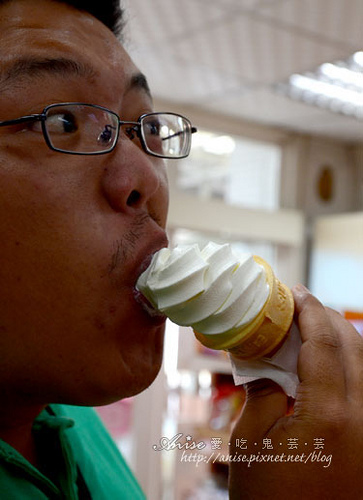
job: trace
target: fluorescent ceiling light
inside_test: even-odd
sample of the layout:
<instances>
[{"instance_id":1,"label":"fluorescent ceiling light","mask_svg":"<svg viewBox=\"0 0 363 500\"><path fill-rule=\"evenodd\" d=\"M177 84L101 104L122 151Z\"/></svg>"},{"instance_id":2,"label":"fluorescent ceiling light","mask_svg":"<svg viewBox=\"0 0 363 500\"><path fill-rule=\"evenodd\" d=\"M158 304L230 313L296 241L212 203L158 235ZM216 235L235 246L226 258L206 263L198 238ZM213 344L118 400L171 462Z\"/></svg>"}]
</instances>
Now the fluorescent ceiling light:
<instances>
[{"instance_id":1,"label":"fluorescent ceiling light","mask_svg":"<svg viewBox=\"0 0 363 500\"><path fill-rule=\"evenodd\" d=\"M355 63L359 66L363 68L363 51L360 51L353 54L352 58L354 62Z\"/></svg>"},{"instance_id":2,"label":"fluorescent ceiling light","mask_svg":"<svg viewBox=\"0 0 363 500\"><path fill-rule=\"evenodd\" d=\"M338 84L351 85L356 87L358 91L363 91L363 73L349 69L345 67L338 66L335 64L330 63L326 63L320 66L320 71L322 75L326 77L332 81L336 81Z\"/></svg>"},{"instance_id":3,"label":"fluorescent ceiling light","mask_svg":"<svg viewBox=\"0 0 363 500\"><path fill-rule=\"evenodd\" d=\"M363 105L363 92L353 90L334 84L297 74L291 76L289 82L292 86L302 90L308 91L316 95L324 96L328 98L340 100L340 101L354 105L361 106Z\"/></svg>"},{"instance_id":4,"label":"fluorescent ceiling light","mask_svg":"<svg viewBox=\"0 0 363 500\"><path fill-rule=\"evenodd\" d=\"M340 61L333 63L324 63L312 73L297 74L291 75L288 81L277 86L277 90L292 98L303 101L307 103L326 108L332 111L353 116L358 119L363 119L363 51L354 53L347 61Z\"/></svg>"}]
</instances>

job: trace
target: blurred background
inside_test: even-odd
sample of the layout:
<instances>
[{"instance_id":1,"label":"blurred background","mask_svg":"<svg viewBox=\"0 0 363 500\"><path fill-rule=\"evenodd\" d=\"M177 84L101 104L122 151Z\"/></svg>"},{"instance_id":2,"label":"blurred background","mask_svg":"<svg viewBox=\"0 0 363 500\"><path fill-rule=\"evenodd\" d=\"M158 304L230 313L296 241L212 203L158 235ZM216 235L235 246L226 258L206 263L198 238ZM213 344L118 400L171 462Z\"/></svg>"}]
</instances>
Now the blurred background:
<instances>
[{"instance_id":1,"label":"blurred background","mask_svg":"<svg viewBox=\"0 0 363 500\"><path fill-rule=\"evenodd\" d=\"M337 309L352 321L361 334L363 328L363 2L358 0L170 0L123 0L127 17L125 45L138 66L147 75L158 111L175 111L186 115L198 129L189 159L168 162L171 196L168 230L172 245L183 243L230 242L237 251L259 254L272 265L280 279L290 286L298 282L304 283L325 303ZM230 428L243 403L243 390L233 385L228 359L223 354L203 349L197 344L191 331L168 323L164 369L151 388L139 396L99 410L136 474L150 500L197 500L226 498L227 464L222 460L200 464L183 461L181 450L157 451L161 437L171 438L179 434L179 443L204 441L206 455L227 453Z\"/></svg>"}]
</instances>

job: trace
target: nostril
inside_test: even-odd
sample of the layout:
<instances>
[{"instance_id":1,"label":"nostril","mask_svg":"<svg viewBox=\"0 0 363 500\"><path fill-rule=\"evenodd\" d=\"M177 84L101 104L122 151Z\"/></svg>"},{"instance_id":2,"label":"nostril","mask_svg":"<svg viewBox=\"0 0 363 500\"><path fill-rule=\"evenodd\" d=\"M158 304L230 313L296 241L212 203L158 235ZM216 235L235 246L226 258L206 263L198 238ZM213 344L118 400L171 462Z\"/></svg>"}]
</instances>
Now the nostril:
<instances>
[{"instance_id":1,"label":"nostril","mask_svg":"<svg viewBox=\"0 0 363 500\"><path fill-rule=\"evenodd\" d=\"M140 193L138 191L134 190L130 193L130 194L127 199L127 206L133 207L134 206L137 204L141 197Z\"/></svg>"}]
</instances>

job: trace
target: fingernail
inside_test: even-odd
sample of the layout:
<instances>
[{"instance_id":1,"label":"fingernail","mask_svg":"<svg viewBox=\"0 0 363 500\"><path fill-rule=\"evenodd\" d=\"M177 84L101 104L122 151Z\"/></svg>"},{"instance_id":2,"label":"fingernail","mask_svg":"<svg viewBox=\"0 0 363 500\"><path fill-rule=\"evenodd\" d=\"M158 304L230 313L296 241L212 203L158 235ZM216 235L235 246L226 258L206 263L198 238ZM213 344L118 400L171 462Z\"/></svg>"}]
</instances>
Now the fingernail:
<instances>
[{"instance_id":1,"label":"fingernail","mask_svg":"<svg viewBox=\"0 0 363 500\"><path fill-rule=\"evenodd\" d=\"M307 293L311 294L310 290L307 288L302 284L298 284L293 287L293 289L296 291L302 293Z\"/></svg>"}]
</instances>

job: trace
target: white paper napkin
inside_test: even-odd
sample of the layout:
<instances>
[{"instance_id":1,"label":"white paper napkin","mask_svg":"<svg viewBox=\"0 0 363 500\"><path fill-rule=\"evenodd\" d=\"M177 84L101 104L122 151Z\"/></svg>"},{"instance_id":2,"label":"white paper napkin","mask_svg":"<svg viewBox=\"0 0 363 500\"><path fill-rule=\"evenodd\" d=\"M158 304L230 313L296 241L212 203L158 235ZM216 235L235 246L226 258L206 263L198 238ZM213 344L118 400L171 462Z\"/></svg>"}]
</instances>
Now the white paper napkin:
<instances>
[{"instance_id":1,"label":"white paper napkin","mask_svg":"<svg viewBox=\"0 0 363 500\"><path fill-rule=\"evenodd\" d=\"M230 354L233 378L236 385L241 385L254 380L264 378L270 379L279 384L288 396L296 397L296 389L299 382L297 374L297 361L301 345L301 338L297 325L293 322L287 338L283 345L273 357L269 358L262 358L255 360L247 361L239 359Z\"/></svg>"}]
</instances>

